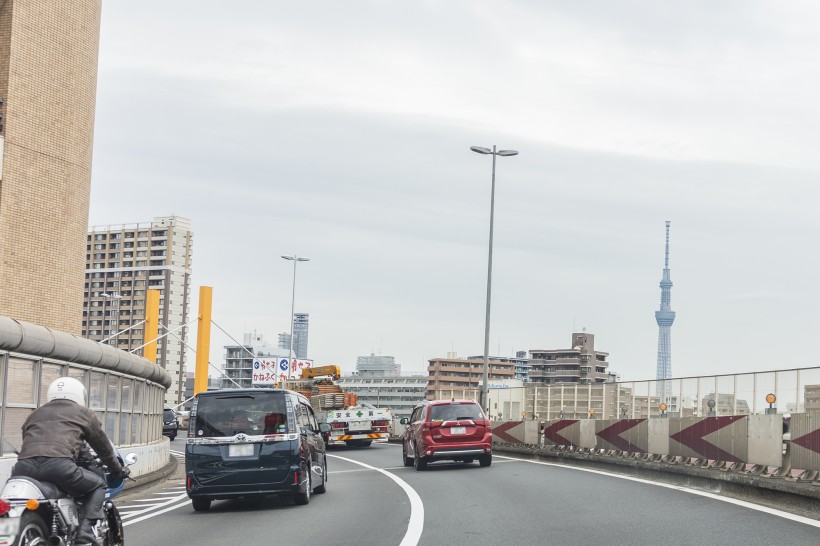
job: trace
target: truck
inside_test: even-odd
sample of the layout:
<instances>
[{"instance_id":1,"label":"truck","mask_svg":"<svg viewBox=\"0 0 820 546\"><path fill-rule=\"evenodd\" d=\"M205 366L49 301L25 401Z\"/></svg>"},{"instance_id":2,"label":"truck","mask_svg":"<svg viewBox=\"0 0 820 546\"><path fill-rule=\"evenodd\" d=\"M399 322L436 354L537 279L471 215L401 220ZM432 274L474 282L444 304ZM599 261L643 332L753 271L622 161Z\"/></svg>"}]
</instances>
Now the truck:
<instances>
[{"instance_id":1,"label":"truck","mask_svg":"<svg viewBox=\"0 0 820 546\"><path fill-rule=\"evenodd\" d=\"M305 395L310 401L318 422L327 422L331 428L329 432L322 434L327 445L346 445L352 447L368 447L374 442L380 443L387 442L392 415L388 408L377 408L367 403L359 403L355 394L346 392L334 381L340 378L340 368L336 366L320 366L303 370L301 379L283 382L282 387Z\"/></svg>"}]
</instances>

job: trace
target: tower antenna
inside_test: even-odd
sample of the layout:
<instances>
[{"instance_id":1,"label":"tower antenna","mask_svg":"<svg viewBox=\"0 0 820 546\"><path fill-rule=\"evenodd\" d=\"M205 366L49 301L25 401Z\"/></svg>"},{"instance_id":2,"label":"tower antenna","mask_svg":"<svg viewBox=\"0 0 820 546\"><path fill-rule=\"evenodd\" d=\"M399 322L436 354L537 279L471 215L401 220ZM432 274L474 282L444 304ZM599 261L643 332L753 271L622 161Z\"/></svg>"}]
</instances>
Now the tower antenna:
<instances>
[{"instance_id":1,"label":"tower antenna","mask_svg":"<svg viewBox=\"0 0 820 546\"><path fill-rule=\"evenodd\" d=\"M662 279L660 283L661 293L660 309L654 313L659 330L656 376L658 381L656 389L658 397L664 402L668 403L668 381L671 377L671 327L675 318L675 313L671 308L671 289L673 285L670 277L669 260L669 241L671 221L666 221L665 259Z\"/></svg>"}]
</instances>

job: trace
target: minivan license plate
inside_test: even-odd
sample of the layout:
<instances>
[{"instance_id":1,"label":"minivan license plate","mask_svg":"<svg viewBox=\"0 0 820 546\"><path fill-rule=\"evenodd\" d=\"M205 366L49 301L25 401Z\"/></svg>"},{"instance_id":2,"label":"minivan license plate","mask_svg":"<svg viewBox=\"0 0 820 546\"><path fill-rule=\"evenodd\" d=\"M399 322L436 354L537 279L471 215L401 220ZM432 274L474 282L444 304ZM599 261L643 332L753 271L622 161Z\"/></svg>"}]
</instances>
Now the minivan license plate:
<instances>
[{"instance_id":1,"label":"minivan license plate","mask_svg":"<svg viewBox=\"0 0 820 546\"><path fill-rule=\"evenodd\" d=\"M254 452L253 444L232 444L228 446L228 457L244 457L253 456Z\"/></svg>"},{"instance_id":2,"label":"minivan license plate","mask_svg":"<svg viewBox=\"0 0 820 546\"><path fill-rule=\"evenodd\" d=\"M451 435L462 435L466 434L466 427L451 427L450 429Z\"/></svg>"}]
</instances>

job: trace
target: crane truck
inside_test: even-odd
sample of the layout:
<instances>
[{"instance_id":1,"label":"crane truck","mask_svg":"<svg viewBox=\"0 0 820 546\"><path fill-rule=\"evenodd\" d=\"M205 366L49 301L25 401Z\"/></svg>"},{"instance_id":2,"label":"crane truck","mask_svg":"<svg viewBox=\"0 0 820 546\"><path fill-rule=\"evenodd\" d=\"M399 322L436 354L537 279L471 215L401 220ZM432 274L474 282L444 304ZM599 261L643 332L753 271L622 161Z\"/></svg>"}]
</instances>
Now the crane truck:
<instances>
[{"instance_id":1,"label":"crane truck","mask_svg":"<svg viewBox=\"0 0 820 546\"><path fill-rule=\"evenodd\" d=\"M297 391L308 397L319 422L327 422L331 427L330 431L322 434L327 445L347 445L353 447L368 447L374 442L387 442L392 415L388 408L376 408L369 404L360 404L355 393L346 393L336 382L340 376L340 366L320 366L304 369L300 380L282 382L283 388Z\"/></svg>"}]
</instances>

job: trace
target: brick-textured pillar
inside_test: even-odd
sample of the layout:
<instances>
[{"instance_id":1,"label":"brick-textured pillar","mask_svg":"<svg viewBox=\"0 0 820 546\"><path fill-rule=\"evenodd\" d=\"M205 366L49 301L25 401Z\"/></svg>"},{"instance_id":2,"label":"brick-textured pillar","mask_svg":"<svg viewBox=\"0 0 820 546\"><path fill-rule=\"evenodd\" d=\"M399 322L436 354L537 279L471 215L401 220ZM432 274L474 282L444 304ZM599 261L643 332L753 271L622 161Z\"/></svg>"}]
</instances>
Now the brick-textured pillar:
<instances>
[{"instance_id":1,"label":"brick-textured pillar","mask_svg":"<svg viewBox=\"0 0 820 546\"><path fill-rule=\"evenodd\" d=\"M101 0L0 0L0 96L2 100L3 173L0 182L0 314L77 334L81 331L83 293L91 172Z\"/></svg>"}]
</instances>

